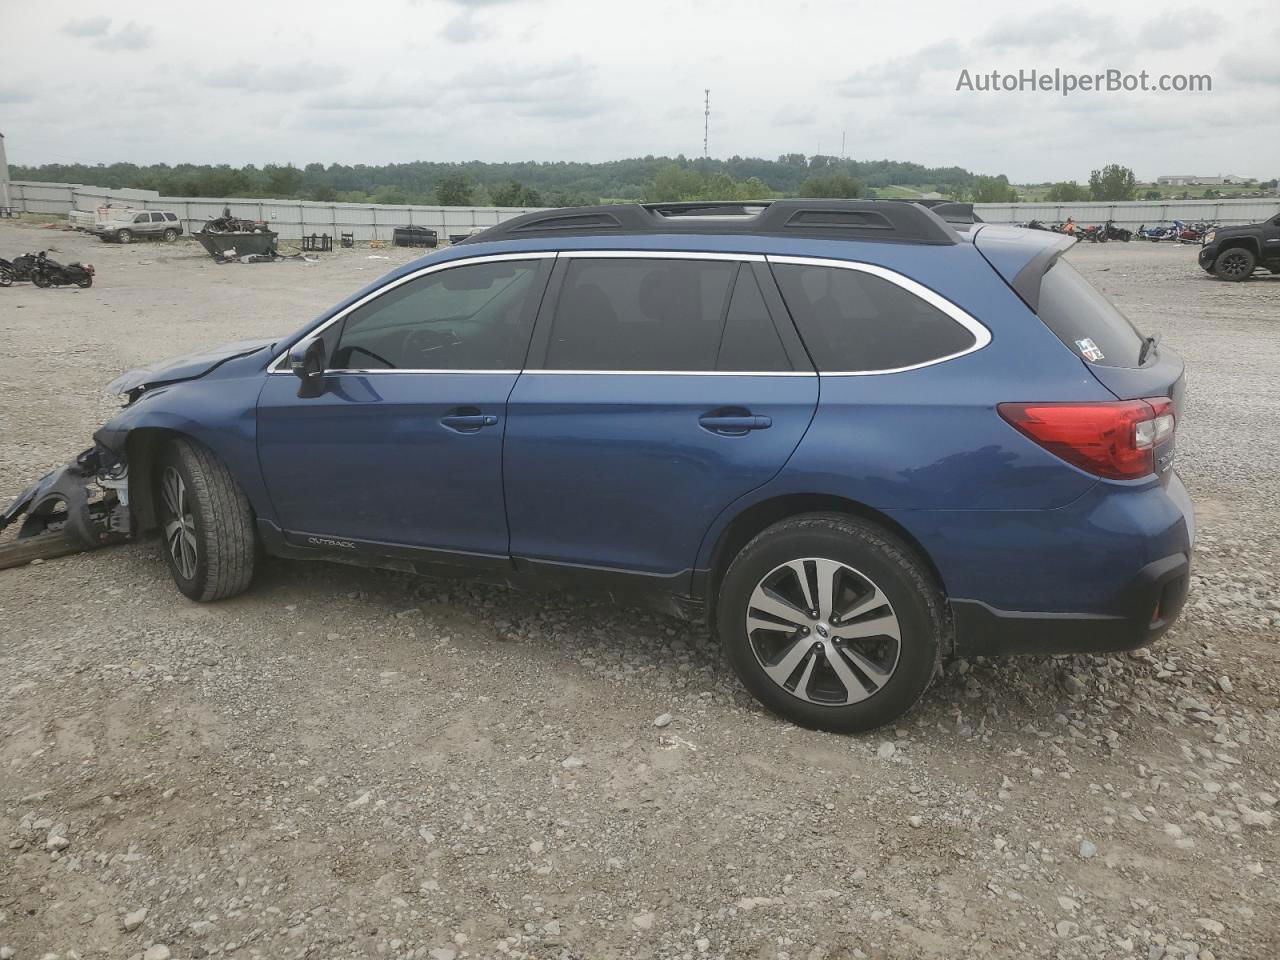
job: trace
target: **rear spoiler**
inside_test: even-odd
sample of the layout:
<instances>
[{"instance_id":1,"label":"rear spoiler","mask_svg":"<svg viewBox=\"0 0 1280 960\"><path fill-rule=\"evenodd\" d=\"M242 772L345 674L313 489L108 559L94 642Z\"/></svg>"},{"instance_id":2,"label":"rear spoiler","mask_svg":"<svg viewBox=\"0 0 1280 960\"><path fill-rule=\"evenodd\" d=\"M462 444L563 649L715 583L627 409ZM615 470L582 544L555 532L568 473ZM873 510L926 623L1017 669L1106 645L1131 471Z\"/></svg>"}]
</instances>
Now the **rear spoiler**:
<instances>
[{"instance_id":1,"label":"rear spoiler","mask_svg":"<svg viewBox=\"0 0 1280 960\"><path fill-rule=\"evenodd\" d=\"M1063 253L1076 243L1076 239L1069 235L1045 231L989 225L984 225L976 234L974 242L976 248L1033 312L1038 312L1041 281L1044 275Z\"/></svg>"}]
</instances>

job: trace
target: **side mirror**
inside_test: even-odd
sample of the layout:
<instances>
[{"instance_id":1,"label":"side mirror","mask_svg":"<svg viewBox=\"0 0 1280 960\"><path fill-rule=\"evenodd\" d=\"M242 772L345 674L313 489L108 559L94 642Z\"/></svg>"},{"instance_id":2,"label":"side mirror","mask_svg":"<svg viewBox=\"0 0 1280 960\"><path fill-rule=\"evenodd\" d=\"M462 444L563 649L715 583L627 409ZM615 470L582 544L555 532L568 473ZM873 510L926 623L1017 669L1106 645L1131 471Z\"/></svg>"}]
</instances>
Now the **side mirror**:
<instances>
[{"instance_id":1,"label":"side mirror","mask_svg":"<svg viewBox=\"0 0 1280 960\"><path fill-rule=\"evenodd\" d=\"M318 397L324 391L324 374L327 359L324 343L320 338L302 340L290 349L288 358L289 368L300 381L298 397Z\"/></svg>"}]
</instances>

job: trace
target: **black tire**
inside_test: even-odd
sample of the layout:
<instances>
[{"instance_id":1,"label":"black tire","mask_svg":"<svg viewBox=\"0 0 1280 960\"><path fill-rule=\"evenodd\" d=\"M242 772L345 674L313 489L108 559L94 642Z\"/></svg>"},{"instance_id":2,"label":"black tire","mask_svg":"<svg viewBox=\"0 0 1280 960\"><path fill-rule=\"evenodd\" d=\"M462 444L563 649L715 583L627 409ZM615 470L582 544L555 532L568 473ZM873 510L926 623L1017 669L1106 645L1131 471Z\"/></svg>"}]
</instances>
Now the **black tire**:
<instances>
[{"instance_id":1,"label":"black tire","mask_svg":"<svg viewBox=\"0 0 1280 960\"><path fill-rule=\"evenodd\" d=\"M76 285L81 288L90 288L93 283L93 279L92 275L86 275L80 278L76 281Z\"/></svg>"},{"instance_id":2,"label":"black tire","mask_svg":"<svg viewBox=\"0 0 1280 960\"><path fill-rule=\"evenodd\" d=\"M911 709L927 689L940 664L946 623L943 597L935 578L912 550L896 536L874 523L842 514L808 514L776 523L752 539L731 563L721 583L716 602L717 630L728 658L747 689L770 710L798 725L839 733L867 731L895 721ZM876 687L865 699L841 704L815 702L781 686L767 673L757 653L757 646L747 628L748 609L759 586L788 564L803 558L822 558L849 569L882 593L896 618L899 636L895 664L882 684L864 684L864 690ZM813 654L819 670L831 670L826 656L840 657L840 640L826 640L833 652ZM814 634L802 631L821 650L818 636L827 634L816 626ZM848 619L847 624L860 623L859 616ZM831 619L831 635L839 629ZM808 667L797 667L794 678ZM796 688L810 675L804 673ZM783 637L782 647L792 642Z\"/></svg>"},{"instance_id":3,"label":"black tire","mask_svg":"<svg viewBox=\"0 0 1280 960\"><path fill-rule=\"evenodd\" d=\"M165 230L162 236L164 241L171 243L176 241L179 235L176 229L171 228Z\"/></svg>"},{"instance_id":4,"label":"black tire","mask_svg":"<svg viewBox=\"0 0 1280 960\"><path fill-rule=\"evenodd\" d=\"M163 555L179 590L193 600L205 602L228 598L244 592L252 581L256 556L255 526L252 510L236 479L207 447L184 438L167 444L157 459L155 479L156 514L159 521ZM176 540L172 523L178 518L171 505L176 499L182 514ZM171 470L182 481L181 493L168 486ZM185 556L183 539L193 550L189 565Z\"/></svg>"},{"instance_id":5,"label":"black tire","mask_svg":"<svg viewBox=\"0 0 1280 960\"><path fill-rule=\"evenodd\" d=\"M132 242L133 236L132 231L127 229L120 229L114 234L114 238L118 243L127 244Z\"/></svg>"},{"instance_id":6,"label":"black tire","mask_svg":"<svg viewBox=\"0 0 1280 960\"><path fill-rule=\"evenodd\" d=\"M1252 251L1245 247L1232 247L1220 252L1214 264L1214 273L1219 279L1231 282L1240 282L1250 278L1256 266L1256 257Z\"/></svg>"},{"instance_id":7,"label":"black tire","mask_svg":"<svg viewBox=\"0 0 1280 960\"><path fill-rule=\"evenodd\" d=\"M11 269L0 265L0 287L10 287L14 281L14 275Z\"/></svg>"},{"instance_id":8,"label":"black tire","mask_svg":"<svg viewBox=\"0 0 1280 960\"><path fill-rule=\"evenodd\" d=\"M31 278L33 284L40 288L48 288L52 286L52 284L48 277L42 272L34 272Z\"/></svg>"}]
</instances>

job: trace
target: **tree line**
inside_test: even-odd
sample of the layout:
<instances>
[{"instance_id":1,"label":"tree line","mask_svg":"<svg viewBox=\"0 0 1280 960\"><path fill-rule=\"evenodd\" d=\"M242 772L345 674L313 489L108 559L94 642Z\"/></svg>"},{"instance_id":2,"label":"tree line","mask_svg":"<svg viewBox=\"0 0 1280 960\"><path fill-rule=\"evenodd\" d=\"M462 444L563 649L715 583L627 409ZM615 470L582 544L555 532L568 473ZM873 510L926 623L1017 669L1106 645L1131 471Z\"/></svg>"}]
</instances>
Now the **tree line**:
<instances>
[{"instance_id":1,"label":"tree line","mask_svg":"<svg viewBox=\"0 0 1280 960\"><path fill-rule=\"evenodd\" d=\"M461 163L417 162L376 166L310 163L300 168L291 164L235 167L224 165L51 164L11 167L13 179L151 189L164 196L269 198L358 203L525 207L584 205L612 201L649 201L760 200L791 196L849 198L903 195L893 188L937 193L948 199L977 202L1015 202L1023 198L1005 175L980 175L959 167L929 167L901 161L855 161L832 156L791 153L773 160L735 156L725 159L650 156L598 163L567 162ZM1051 185L1044 199L1055 202L1132 200L1139 197L1134 171L1120 164L1109 164L1092 172L1087 185L1068 180ZM1158 198L1158 191L1149 191L1143 199Z\"/></svg>"},{"instance_id":2,"label":"tree line","mask_svg":"<svg viewBox=\"0 0 1280 960\"><path fill-rule=\"evenodd\" d=\"M166 196L272 198L361 203L526 206L558 206L638 200L766 199L787 196L868 197L887 187L901 187L958 198L982 191L984 183L1009 183L1005 177L982 177L960 167L929 167L901 161L855 161L832 156L791 153L773 160L735 156L725 159L650 156L597 163L560 162L468 163L417 162L379 166L311 163L301 166L275 164L242 166L182 164L52 164L11 167L13 179L152 189Z\"/></svg>"}]
</instances>

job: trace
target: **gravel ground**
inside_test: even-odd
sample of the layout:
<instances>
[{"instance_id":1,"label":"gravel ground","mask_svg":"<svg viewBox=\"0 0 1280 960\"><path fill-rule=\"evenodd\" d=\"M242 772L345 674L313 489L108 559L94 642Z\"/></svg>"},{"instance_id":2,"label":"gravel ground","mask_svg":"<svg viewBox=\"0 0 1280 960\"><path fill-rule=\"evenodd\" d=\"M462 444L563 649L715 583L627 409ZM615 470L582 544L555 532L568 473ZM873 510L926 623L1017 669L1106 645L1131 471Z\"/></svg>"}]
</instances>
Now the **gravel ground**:
<instances>
[{"instance_id":1,"label":"gravel ground","mask_svg":"<svg viewBox=\"0 0 1280 960\"><path fill-rule=\"evenodd\" d=\"M1188 358L1189 398L1178 463L1198 505L1201 530L1192 598L1179 626L1150 651L1129 656L958 662L898 728L855 739L797 730L765 713L736 685L716 646L692 626L569 596L535 597L313 563L271 562L251 594L219 605L197 606L177 594L153 545L133 545L0 573L0 960L11 958L625 958L1274 958L1280 945L1280 567L1275 541L1280 521L1280 277L1227 286L1201 274L1192 248L1117 243L1072 251L1071 259L1146 328ZM344 250L313 264L215 265L190 244L111 246L64 233L0 226L0 255L53 246L59 259L90 259L100 270L92 290L0 289L0 497L77 452L114 406L99 390L120 369L218 341L284 332L408 255Z\"/></svg>"}]
</instances>

